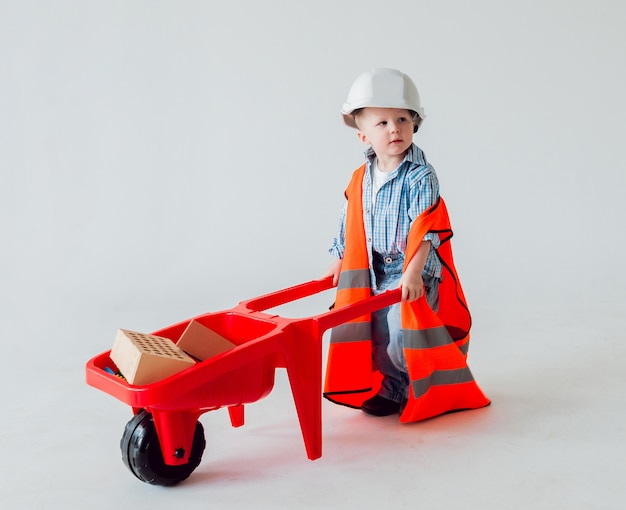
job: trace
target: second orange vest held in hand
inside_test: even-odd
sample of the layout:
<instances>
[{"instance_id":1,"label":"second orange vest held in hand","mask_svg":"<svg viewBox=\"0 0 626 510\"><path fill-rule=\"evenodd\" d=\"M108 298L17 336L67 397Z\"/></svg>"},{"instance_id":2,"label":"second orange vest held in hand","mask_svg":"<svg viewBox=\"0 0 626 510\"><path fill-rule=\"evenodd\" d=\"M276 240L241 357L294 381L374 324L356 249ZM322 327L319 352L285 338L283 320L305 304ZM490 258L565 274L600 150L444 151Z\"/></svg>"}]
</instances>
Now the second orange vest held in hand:
<instances>
[{"instance_id":1,"label":"second orange vest held in hand","mask_svg":"<svg viewBox=\"0 0 626 510\"><path fill-rule=\"evenodd\" d=\"M440 240L437 255L442 263L443 269L439 291L439 310L435 314L426 301L425 296L415 301L401 303L401 317L403 332L404 350L410 381L408 401L400 417L401 422L419 421L453 411L479 408L491 404L476 383L466 361L469 344L471 318L453 260L450 242L452 232L446 207L442 198L416 219L410 229L404 263L405 269L428 232L438 233ZM370 319L369 313L333 329L331 334L324 390L324 396L332 402L358 408L366 400L378 392L383 377L373 364ZM336 297L335 306L339 307L365 299L371 295L369 264L363 219L362 198L362 186L365 164L355 172L347 189L348 207L346 218L346 245Z\"/></svg>"}]
</instances>

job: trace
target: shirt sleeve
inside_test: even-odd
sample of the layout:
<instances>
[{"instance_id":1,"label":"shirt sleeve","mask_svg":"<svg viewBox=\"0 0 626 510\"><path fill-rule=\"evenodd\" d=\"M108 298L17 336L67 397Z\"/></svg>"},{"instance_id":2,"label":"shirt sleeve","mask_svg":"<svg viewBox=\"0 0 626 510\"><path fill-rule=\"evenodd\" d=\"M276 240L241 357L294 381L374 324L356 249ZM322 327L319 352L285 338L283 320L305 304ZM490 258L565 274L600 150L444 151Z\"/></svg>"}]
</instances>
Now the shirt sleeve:
<instances>
[{"instance_id":1,"label":"shirt sleeve","mask_svg":"<svg viewBox=\"0 0 626 510\"><path fill-rule=\"evenodd\" d=\"M334 241L329 251L332 256L339 259L343 258L345 250L345 226L347 207L347 199L343 205L340 216L339 228L339 232L337 237L335 237Z\"/></svg>"},{"instance_id":2,"label":"shirt sleeve","mask_svg":"<svg viewBox=\"0 0 626 510\"><path fill-rule=\"evenodd\" d=\"M409 208L409 216L412 223L422 213L435 204L439 197L439 185L437 177L434 172L427 172L424 176L419 178L415 183L411 195L411 202ZM434 233L427 233L423 240L432 242L433 248L438 248L440 244L439 234Z\"/></svg>"}]
</instances>

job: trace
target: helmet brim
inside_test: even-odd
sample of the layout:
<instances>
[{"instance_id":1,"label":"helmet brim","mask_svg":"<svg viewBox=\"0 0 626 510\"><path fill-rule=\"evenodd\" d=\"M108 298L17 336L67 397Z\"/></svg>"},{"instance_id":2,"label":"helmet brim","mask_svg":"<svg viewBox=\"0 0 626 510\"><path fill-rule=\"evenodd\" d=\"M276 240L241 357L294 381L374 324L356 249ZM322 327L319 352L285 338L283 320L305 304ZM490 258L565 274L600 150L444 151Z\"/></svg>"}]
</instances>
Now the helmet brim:
<instances>
[{"instance_id":1,"label":"helmet brim","mask_svg":"<svg viewBox=\"0 0 626 510\"><path fill-rule=\"evenodd\" d=\"M342 118L346 126L356 129L358 129L358 127L352 114L352 113L349 114L341 112ZM414 122L414 128L413 132L416 133L423 120L423 119L418 112L417 117L417 122Z\"/></svg>"}]
</instances>

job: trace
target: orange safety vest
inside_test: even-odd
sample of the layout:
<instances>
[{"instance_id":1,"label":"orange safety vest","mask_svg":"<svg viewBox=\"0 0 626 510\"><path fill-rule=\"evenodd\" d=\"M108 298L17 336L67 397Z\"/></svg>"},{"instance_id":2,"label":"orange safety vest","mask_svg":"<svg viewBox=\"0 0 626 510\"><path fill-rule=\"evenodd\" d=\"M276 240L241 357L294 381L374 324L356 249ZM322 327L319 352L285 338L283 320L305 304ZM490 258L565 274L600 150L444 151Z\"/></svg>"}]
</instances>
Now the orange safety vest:
<instances>
[{"instance_id":1,"label":"orange safety vest","mask_svg":"<svg viewBox=\"0 0 626 510\"><path fill-rule=\"evenodd\" d=\"M410 382L408 402L400 418L401 422L419 421L453 411L479 408L491 404L474 380L466 361L471 323L471 318L453 260L450 242L452 232L444 200L440 198L431 208L425 211L412 223L407 242L404 270L416 252L427 232L438 233L441 243L436 252L443 265L442 279L439 288L439 311L433 313L424 296L418 300L401 303L404 350ZM367 314L334 328L331 333L325 381L324 396L332 402L357 408L367 399L377 394L383 377L373 364L370 315ZM365 164L355 171L346 192L348 203L346 219L346 246L336 296L335 306L340 307L365 299L371 295L370 275L362 208L362 185L365 169Z\"/></svg>"}]
</instances>

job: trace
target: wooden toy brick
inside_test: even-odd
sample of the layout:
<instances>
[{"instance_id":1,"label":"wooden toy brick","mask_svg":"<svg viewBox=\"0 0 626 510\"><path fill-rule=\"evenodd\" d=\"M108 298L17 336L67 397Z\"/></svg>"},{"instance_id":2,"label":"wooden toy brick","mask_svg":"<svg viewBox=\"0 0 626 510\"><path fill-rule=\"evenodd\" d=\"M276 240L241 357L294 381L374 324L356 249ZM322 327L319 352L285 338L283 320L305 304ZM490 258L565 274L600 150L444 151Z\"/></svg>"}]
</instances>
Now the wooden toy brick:
<instances>
[{"instance_id":1,"label":"wooden toy brick","mask_svg":"<svg viewBox=\"0 0 626 510\"><path fill-rule=\"evenodd\" d=\"M205 326L192 319L176 344L181 349L188 354L201 361L217 355L229 350L236 346L236 345Z\"/></svg>"},{"instance_id":2,"label":"wooden toy brick","mask_svg":"<svg viewBox=\"0 0 626 510\"><path fill-rule=\"evenodd\" d=\"M173 342L169 339L122 329L118 329L110 355L111 360L115 363L121 373L130 384L137 385L149 384L163 379L195 364L194 360L184 352Z\"/></svg>"}]
</instances>

